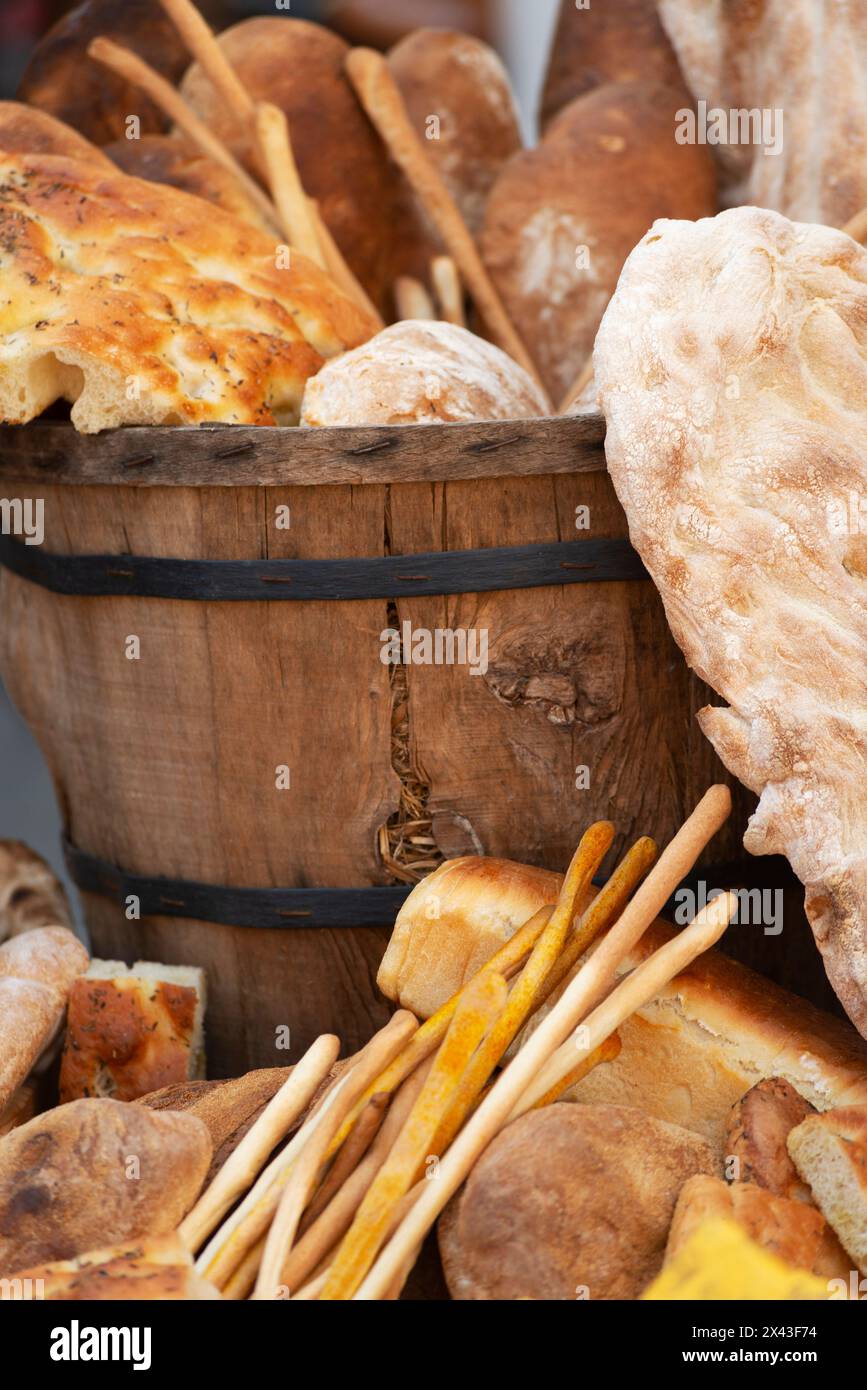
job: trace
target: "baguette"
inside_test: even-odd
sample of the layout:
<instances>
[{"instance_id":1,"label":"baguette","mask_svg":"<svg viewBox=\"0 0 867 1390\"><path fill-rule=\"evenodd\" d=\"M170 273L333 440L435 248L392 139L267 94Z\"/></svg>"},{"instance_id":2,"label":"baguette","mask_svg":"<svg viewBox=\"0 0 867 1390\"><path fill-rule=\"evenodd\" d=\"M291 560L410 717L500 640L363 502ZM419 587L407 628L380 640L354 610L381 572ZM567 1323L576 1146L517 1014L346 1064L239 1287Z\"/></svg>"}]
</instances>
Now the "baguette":
<instances>
[{"instance_id":1,"label":"baguette","mask_svg":"<svg viewBox=\"0 0 867 1390\"><path fill-rule=\"evenodd\" d=\"M85 948L66 927L38 928L16 936L0 946L0 1103L1 1112L26 1078L44 1050L53 1040L62 1025L70 989L75 978L87 968L88 958Z\"/></svg>"}]
</instances>

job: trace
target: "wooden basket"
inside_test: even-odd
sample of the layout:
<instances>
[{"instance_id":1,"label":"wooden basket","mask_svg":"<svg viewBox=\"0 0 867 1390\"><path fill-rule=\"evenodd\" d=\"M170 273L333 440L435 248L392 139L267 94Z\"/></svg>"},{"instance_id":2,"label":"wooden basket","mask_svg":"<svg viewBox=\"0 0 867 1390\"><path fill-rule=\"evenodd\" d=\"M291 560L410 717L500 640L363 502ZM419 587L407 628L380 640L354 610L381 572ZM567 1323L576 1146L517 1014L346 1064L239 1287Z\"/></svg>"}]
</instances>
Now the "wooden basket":
<instances>
[{"instance_id":1,"label":"wooden basket","mask_svg":"<svg viewBox=\"0 0 867 1390\"><path fill-rule=\"evenodd\" d=\"M623 840L642 832L667 840L710 782L725 775L692 716L711 696L686 666L667 629L660 601L628 546L626 522L605 471L600 418L576 417L529 422L360 429L134 428L84 438L63 422L0 430L0 495L45 499L45 544L3 539L1 673L48 760L61 806L94 951L102 956L199 963L209 977L209 1063L214 1076L294 1060L320 1031L335 1031L351 1051L387 1016L373 980L400 896L378 852L379 830L395 811L401 785L392 763L392 681L382 657L382 632L408 621L414 629L488 632L488 670L474 676L461 664L407 667L410 761L426 796L438 850L446 856L482 853L562 868L589 821L610 816ZM738 857L748 801L736 788L736 814L713 850L716 858ZM344 895L262 892L309 889L362 891Z\"/></svg>"}]
</instances>

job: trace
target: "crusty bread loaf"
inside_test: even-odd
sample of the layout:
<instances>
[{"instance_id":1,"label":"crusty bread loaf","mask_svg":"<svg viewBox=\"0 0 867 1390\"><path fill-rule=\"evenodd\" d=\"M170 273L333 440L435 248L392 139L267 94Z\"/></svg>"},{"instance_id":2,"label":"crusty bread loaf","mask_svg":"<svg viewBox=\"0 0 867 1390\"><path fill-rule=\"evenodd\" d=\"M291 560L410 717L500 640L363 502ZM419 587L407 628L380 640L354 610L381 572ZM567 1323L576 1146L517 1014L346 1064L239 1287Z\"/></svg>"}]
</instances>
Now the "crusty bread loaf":
<instances>
[{"instance_id":1,"label":"crusty bread loaf","mask_svg":"<svg viewBox=\"0 0 867 1390\"><path fill-rule=\"evenodd\" d=\"M192 1115L158 1112L110 1100L78 1100L42 1114L0 1140L0 1276L49 1261L73 1257L102 1246L173 1231L196 1200L211 1160L211 1142L206 1126Z\"/></svg>"},{"instance_id":2,"label":"crusty bread loaf","mask_svg":"<svg viewBox=\"0 0 867 1390\"><path fill-rule=\"evenodd\" d=\"M810 1189L800 1179L787 1150L787 1138L791 1130L809 1115L815 1113L815 1108L788 1082L779 1077L771 1077L756 1084L734 1105L728 1118L725 1144L727 1175L745 1183L756 1184L781 1197L811 1202ZM735 1167L730 1171L732 1159Z\"/></svg>"},{"instance_id":3,"label":"crusty bread loaf","mask_svg":"<svg viewBox=\"0 0 867 1390\"><path fill-rule=\"evenodd\" d=\"M553 34L548 67L542 93L540 120L543 129L570 101L608 82L621 83L637 81L658 82L677 87L683 86L683 80L674 50L659 20L656 0L615 0L579 7L571 0L561 0L559 19Z\"/></svg>"},{"instance_id":4,"label":"crusty bread loaf","mask_svg":"<svg viewBox=\"0 0 867 1390\"><path fill-rule=\"evenodd\" d=\"M567 106L551 124L538 148L514 156L497 179L489 197L480 244L484 262L554 401L560 401L573 384L591 352L599 323L627 255L657 216L704 217L716 211L716 181L712 158L705 147L676 144L673 135L675 112L683 97L677 91L657 84L629 83L598 88Z\"/></svg>"},{"instance_id":5,"label":"crusty bread loaf","mask_svg":"<svg viewBox=\"0 0 867 1390\"><path fill-rule=\"evenodd\" d=\"M709 1221L720 1218L734 1219L757 1244L794 1268L805 1270L826 1278L847 1277L848 1261L833 1232L818 1209L801 1201L787 1199L749 1182L727 1183L717 1177L701 1174L687 1180L680 1192L669 1233L665 1256L666 1264L676 1258L698 1229Z\"/></svg>"},{"instance_id":6,"label":"crusty bread loaf","mask_svg":"<svg viewBox=\"0 0 867 1390\"><path fill-rule=\"evenodd\" d=\"M0 1138L32 1119L36 1112L37 1104L37 1085L30 1079L21 1085L13 1094L4 1107L0 1109Z\"/></svg>"},{"instance_id":7,"label":"crusty bread loaf","mask_svg":"<svg viewBox=\"0 0 867 1390\"><path fill-rule=\"evenodd\" d=\"M46 860L21 841L0 840L0 944L7 939L37 927L58 925L72 927L71 911L65 890Z\"/></svg>"},{"instance_id":8,"label":"crusty bread loaf","mask_svg":"<svg viewBox=\"0 0 867 1390\"><path fill-rule=\"evenodd\" d=\"M211 202L236 218L252 225L273 238L273 232L257 205L247 194L234 175L222 165L202 154L179 136L152 134L136 140L119 139L104 147L104 153L115 166L128 175L156 183L166 184Z\"/></svg>"},{"instance_id":9,"label":"crusty bread loaf","mask_svg":"<svg viewBox=\"0 0 867 1390\"><path fill-rule=\"evenodd\" d=\"M74 979L87 968L88 955L82 944L65 927L43 927L15 936L0 946L0 1112L5 1107L62 1025L70 989Z\"/></svg>"},{"instance_id":10,"label":"crusty bread loaf","mask_svg":"<svg viewBox=\"0 0 867 1390\"><path fill-rule=\"evenodd\" d=\"M761 798L743 840L751 854L785 854L806 890L806 910L830 981L853 1022L867 1036L867 804L862 792L867 753L864 668L867 661L867 546L858 514L867 478L867 251L837 230L793 223L766 209L737 208L700 222L658 222L630 255L597 339L593 362L607 426L606 451L609 473L629 522L630 537L660 591L669 625L690 666L722 697L722 705L701 710L698 722L728 769Z\"/></svg>"},{"instance_id":11,"label":"crusty bread loaf","mask_svg":"<svg viewBox=\"0 0 867 1390\"><path fill-rule=\"evenodd\" d=\"M285 112L302 183L309 196L317 200L323 218L351 268L379 309L384 310L392 282L391 241L400 179L355 97L342 69L350 48L340 37L321 26L299 18L270 15L246 19L222 32L217 41L252 99L271 102ZM236 121L197 64L192 66L181 83L182 94L211 130L249 164L249 150Z\"/></svg>"},{"instance_id":12,"label":"crusty bread loaf","mask_svg":"<svg viewBox=\"0 0 867 1390\"><path fill-rule=\"evenodd\" d=\"M38 108L14 101L0 101L0 150L18 153L37 153L62 155L96 164L106 172L112 172L112 162L101 150L67 124Z\"/></svg>"},{"instance_id":13,"label":"crusty bread loaf","mask_svg":"<svg viewBox=\"0 0 867 1390\"><path fill-rule=\"evenodd\" d=\"M25 423L59 398L74 401L71 420L86 433L126 423L156 424L213 421L254 424L295 423L305 381L330 356L364 341L376 330L372 318L346 299L320 270L295 251L285 263L272 239L195 197L118 173L108 177L92 165L58 156L0 154L0 178L8 190L0 206L0 261L7 304L0 334L0 421Z\"/></svg>"},{"instance_id":14,"label":"crusty bread loaf","mask_svg":"<svg viewBox=\"0 0 867 1390\"><path fill-rule=\"evenodd\" d=\"M139 961L129 968L123 962L92 960L87 974L74 981L70 994L65 1042L60 1075L60 1098L62 1103L90 1096L130 1101L173 1082L205 1078L204 1014L206 1006L205 971L195 967L168 966Z\"/></svg>"},{"instance_id":15,"label":"crusty bread loaf","mask_svg":"<svg viewBox=\"0 0 867 1390\"><path fill-rule=\"evenodd\" d=\"M330 426L425 423L540 417L547 413L545 398L527 372L498 347L454 324L407 319L384 330L363 346L330 363L307 383L301 412L301 425Z\"/></svg>"},{"instance_id":16,"label":"crusty bread loaf","mask_svg":"<svg viewBox=\"0 0 867 1390\"><path fill-rule=\"evenodd\" d=\"M711 1149L695 1134L648 1118L638 1110L615 1106L573 1106L557 1104L527 1114L505 1128L482 1154L439 1228L443 1264L450 1293L457 1299L611 1300L637 1298L661 1266L672 1213L682 1184L695 1174L713 1172Z\"/></svg>"},{"instance_id":17,"label":"crusty bread loaf","mask_svg":"<svg viewBox=\"0 0 867 1390\"><path fill-rule=\"evenodd\" d=\"M211 1284L196 1274L191 1253L175 1233L131 1243L127 1242L93 1251L69 1260L54 1262L18 1272L6 1283L11 1301L24 1301L33 1298L49 1301L197 1301L218 1299L222 1296Z\"/></svg>"},{"instance_id":18,"label":"crusty bread loaf","mask_svg":"<svg viewBox=\"0 0 867 1390\"><path fill-rule=\"evenodd\" d=\"M101 34L129 47L171 82L178 80L188 63L188 53L174 26L156 0L84 0L49 29L34 49L17 91L18 99L38 107L68 123L99 146L125 134L130 116L139 118L142 133L161 131L166 123L162 112L135 87L120 79L88 56L88 45Z\"/></svg>"},{"instance_id":19,"label":"crusty bread loaf","mask_svg":"<svg viewBox=\"0 0 867 1390\"><path fill-rule=\"evenodd\" d=\"M806 1119L788 1134L789 1152L801 1176L810 1186L815 1200L862 1274L867 1276L867 1104L845 1106Z\"/></svg>"}]
</instances>

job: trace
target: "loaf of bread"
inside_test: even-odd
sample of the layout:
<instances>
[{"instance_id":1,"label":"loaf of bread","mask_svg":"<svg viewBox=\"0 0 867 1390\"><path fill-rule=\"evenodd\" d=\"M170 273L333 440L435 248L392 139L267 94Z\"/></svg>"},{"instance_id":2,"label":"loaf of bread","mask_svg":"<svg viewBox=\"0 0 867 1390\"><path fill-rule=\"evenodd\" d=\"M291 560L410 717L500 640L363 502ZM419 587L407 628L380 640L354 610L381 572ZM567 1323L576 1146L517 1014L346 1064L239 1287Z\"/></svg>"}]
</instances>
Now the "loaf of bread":
<instances>
[{"instance_id":1,"label":"loaf of bread","mask_svg":"<svg viewBox=\"0 0 867 1390\"><path fill-rule=\"evenodd\" d=\"M830 1297L827 1280L793 1269L750 1239L742 1227L732 1220L717 1218L703 1223L642 1295L647 1301L736 1301L822 1301Z\"/></svg>"},{"instance_id":2,"label":"loaf of bread","mask_svg":"<svg viewBox=\"0 0 867 1390\"><path fill-rule=\"evenodd\" d=\"M814 1198L862 1275L867 1275L867 1104L847 1105L806 1119L788 1134L789 1152L801 1177L809 1184Z\"/></svg>"},{"instance_id":3,"label":"loaf of bread","mask_svg":"<svg viewBox=\"0 0 867 1390\"><path fill-rule=\"evenodd\" d=\"M40 108L70 125L99 146L126 134L131 116L138 120L142 134L165 129L165 119L161 111L135 87L115 76L88 56L88 46L95 37L106 36L132 49L172 83L177 82L188 63L188 53L176 29L157 0L85 0L56 22L36 45L17 90L19 100Z\"/></svg>"},{"instance_id":4,"label":"loaf of bread","mask_svg":"<svg viewBox=\"0 0 867 1390\"><path fill-rule=\"evenodd\" d=\"M756 1184L781 1197L811 1202L809 1187L801 1181L786 1147L790 1131L809 1115L816 1113L815 1108L788 1082L779 1077L771 1077L756 1084L734 1105L728 1118L725 1145L728 1175L748 1184Z\"/></svg>"},{"instance_id":5,"label":"loaf of bread","mask_svg":"<svg viewBox=\"0 0 867 1390\"><path fill-rule=\"evenodd\" d=\"M621 1104L636 1107L657 1118L694 1130L711 1142L721 1159L725 1155L730 1109L759 1079L781 1076L820 1111L841 1104L867 1104L867 1043L847 1024L829 1016L716 951L708 951L619 1028L623 1048L616 1059L596 1069L569 1093L570 1098L593 1104ZM415 888L402 907L378 977L379 986L389 998L423 1017L429 1016L472 976L500 945L540 908L557 900L561 876L529 866L479 857L448 861ZM627 973L672 937L674 930L662 921L653 924L621 965L620 974ZM529 1025L534 1027L560 995L558 990Z\"/></svg>"},{"instance_id":6,"label":"loaf of bread","mask_svg":"<svg viewBox=\"0 0 867 1390\"><path fill-rule=\"evenodd\" d=\"M687 1180L680 1192L671 1225L665 1255L666 1264L676 1258L693 1235L707 1222L719 1218L728 1218L738 1223L755 1243L791 1267L807 1271L825 1279L847 1277L849 1263L832 1230L818 1209L800 1201L787 1199L749 1182L728 1184L717 1177L701 1174Z\"/></svg>"},{"instance_id":7,"label":"loaf of bread","mask_svg":"<svg viewBox=\"0 0 867 1390\"><path fill-rule=\"evenodd\" d=\"M24 1301L33 1298L49 1301L196 1301L219 1299L220 1295L213 1285L196 1274L191 1253L175 1233L136 1242L124 1242L67 1260L54 1262L18 1272L7 1282L11 1301Z\"/></svg>"},{"instance_id":8,"label":"loaf of bread","mask_svg":"<svg viewBox=\"0 0 867 1390\"><path fill-rule=\"evenodd\" d=\"M590 355L599 323L628 254L657 216L702 218L716 211L716 180L713 162L705 146L677 144L673 137L675 113L683 97L676 90L644 82L599 87L567 106L550 125L540 145L511 159L493 186L487 205L480 245L484 262L554 401L563 400Z\"/></svg>"},{"instance_id":9,"label":"loaf of bread","mask_svg":"<svg viewBox=\"0 0 867 1390\"><path fill-rule=\"evenodd\" d=\"M498 347L456 325L443 322L406 320L387 328L363 346L331 362L306 384L300 423L310 426L337 426L435 423L539 417L547 413L543 395L528 373Z\"/></svg>"},{"instance_id":10,"label":"loaf of bread","mask_svg":"<svg viewBox=\"0 0 867 1390\"><path fill-rule=\"evenodd\" d=\"M213 1155L207 1127L192 1115L148 1111L144 1108L110 1100L79 1100L44 1113L0 1140L0 1277L45 1262L67 1259L103 1246L172 1232L197 1199Z\"/></svg>"},{"instance_id":11,"label":"loaf of bread","mask_svg":"<svg viewBox=\"0 0 867 1390\"><path fill-rule=\"evenodd\" d=\"M711 1149L695 1134L648 1118L637 1110L616 1106L575 1106L556 1104L527 1114L506 1127L483 1153L439 1225L440 1251L451 1297L463 1300L603 1300L636 1298L659 1270L678 1193L688 1177L714 1171Z\"/></svg>"},{"instance_id":12,"label":"loaf of bread","mask_svg":"<svg viewBox=\"0 0 867 1390\"><path fill-rule=\"evenodd\" d=\"M9 938L41 926L60 926L73 927L71 911L65 890L45 859L20 841L0 840L0 944Z\"/></svg>"},{"instance_id":13,"label":"loaf of bread","mask_svg":"<svg viewBox=\"0 0 867 1390\"><path fill-rule=\"evenodd\" d=\"M0 421L24 424L58 399L73 400L72 419L78 430L92 432L126 423L157 424L215 421L264 425L297 421L305 381L329 357L366 340L376 328L370 316L348 301L319 269L297 252L284 265L273 240L195 197L118 173L109 177L90 164L58 156L0 154L0 177L8 191L0 206L0 261L7 304L0 334Z\"/></svg>"},{"instance_id":14,"label":"loaf of bread","mask_svg":"<svg viewBox=\"0 0 867 1390\"><path fill-rule=\"evenodd\" d=\"M128 175L156 183L166 184L211 202L239 220L248 223L273 238L273 232L257 205L240 184L235 176L222 165L202 154L179 136L153 134L135 140L119 139L104 147L104 153L115 166Z\"/></svg>"},{"instance_id":15,"label":"loaf of bread","mask_svg":"<svg viewBox=\"0 0 867 1390\"><path fill-rule=\"evenodd\" d=\"M23 154L37 153L62 155L96 164L106 172L112 172L112 162L104 153L70 126L38 108L14 101L0 101L0 150Z\"/></svg>"},{"instance_id":16,"label":"loaf of bread","mask_svg":"<svg viewBox=\"0 0 867 1390\"><path fill-rule=\"evenodd\" d=\"M70 993L65 1041L60 1076L60 1098L62 1103L86 1097L106 1097L128 1102L163 1086L184 1080L205 1078L204 1016L206 1005L205 971L195 967L169 966L140 961L128 968L123 962L92 960L86 975L75 980Z\"/></svg>"},{"instance_id":17,"label":"loaf of bread","mask_svg":"<svg viewBox=\"0 0 867 1390\"><path fill-rule=\"evenodd\" d=\"M356 99L342 69L350 47L339 37L321 26L302 19L271 15L246 19L220 33L218 42L252 100L271 102L285 112L301 180L308 195L316 200L321 214L351 268L379 309L385 308L392 281L392 239L400 178ZM248 146L235 119L197 64L192 66L181 83L182 95L212 131L252 168Z\"/></svg>"},{"instance_id":18,"label":"loaf of bread","mask_svg":"<svg viewBox=\"0 0 867 1390\"><path fill-rule=\"evenodd\" d=\"M62 1024L72 983L88 966L88 952L69 930L63 927L44 927L15 936L0 946L0 1112L4 1109L26 1078L44 1050L53 1040Z\"/></svg>"}]
</instances>

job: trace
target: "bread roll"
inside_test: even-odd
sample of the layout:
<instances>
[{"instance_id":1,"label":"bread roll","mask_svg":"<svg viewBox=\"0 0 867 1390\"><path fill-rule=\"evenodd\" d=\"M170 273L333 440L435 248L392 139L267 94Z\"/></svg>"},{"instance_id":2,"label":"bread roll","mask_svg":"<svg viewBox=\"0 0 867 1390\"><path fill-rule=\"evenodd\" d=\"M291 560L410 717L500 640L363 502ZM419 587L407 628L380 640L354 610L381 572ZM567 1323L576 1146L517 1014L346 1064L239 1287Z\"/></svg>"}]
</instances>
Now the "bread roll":
<instances>
[{"instance_id":1,"label":"bread roll","mask_svg":"<svg viewBox=\"0 0 867 1390\"><path fill-rule=\"evenodd\" d=\"M73 925L70 907L65 890L45 859L20 841L0 840L0 942L36 927L58 925L69 927Z\"/></svg>"},{"instance_id":2,"label":"bread roll","mask_svg":"<svg viewBox=\"0 0 867 1390\"><path fill-rule=\"evenodd\" d=\"M285 112L302 183L308 195L317 200L320 212L351 268L377 306L383 310L392 281L391 240L400 177L361 108L342 70L349 46L329 30L301 19L265 15L245 20L220 33L218 42L250 96L256 101L270 101ZM180 84L183 96L214 133L250 164L249 151L235 119L198 66L194 64Z\"/></svg>"},{"instance_id":3,"label":"bread roll","mask_svg":"<svg viewBox=\"0 0 867 1390\"><path fill-rule=\"evenodd\" d=\"M188 53L175 28L156 0L85 0L56 23L36 45L18 88L17 98L65 121L98 147L125 134L129 116L139 117L141 133L160 132L166 125L163 113L137 89L123 81L88 56L87 49L93 38L103 35L131 48L173 84L179 79L188 63Z\"/></svg>"},{"instance_id":4,"label":"bread roll","mask_svg":"<svg viewBox=\"0 0 867 1390\"><path fill-rule=\"evenodd\" d=\"M543 129L570 101L606 83L657 82L683 88L684 98L688 99L676 55L658 17L656 0L609 0L579 9L573 0L561 0L559 19L553 35L548 67L541 98L540 122Z\"/></svg>"},{"instance_id":5,"label":"bread roll","mask_svg":"<svg viewBox=\"0 0 867 1390\"><path fill-rule=\"evenodd\" d=\"M8 1294L13 1302L34 1296L31 1290L39 1288L38 1298L48 1301L196 1301L219 1299L221 1295L213 1286L196 1274L191 1253L175 1233L134 1243L127 1242L87 1253L70 1260L59 1261L18 1272Z\"/></svg>"},{"instance_id":6,"label":"bread roll","mask_svg":"<svg viewBox=\"0 0 867 1390\"><path fill-rule=\"evenodd\" d=\"M806 1119L788 1134L789 1152L801 1177L810 1185L814 1198L862 1275L867 1275L867 1104L845 1106Z\"/></svg>"},{"instance_id":7,"label":"bread roll","mask_svg":"<svg viewBox=\"0 0 867 1390\"><path fill-rule=\"evenodd\" d=\"M675 113L683 98L676 90L642 82L601 87L567 106L549 128L538 148L515 156L499 175L488 200L481 240L483 260L554 401L560 401L571 388L590 355L599 324L629 252L658 216L702 218L716 211L716 186L713 160L705 147L676 144L673 136Z\"/></svg>"},{"instance_id":8,"label":"bread roll","mask_svg":"<svg viewBox=\"0 0 867 1390\"><path fill-rule=\"evenodd\" d=\"M205 199L240 220L248 223L273 238L273 232L261 212L236 179L225 167L203 155L178 136L145 135L137 140L119 139L106 146L104 152L118 169L127 174L156 183L166 184Z\"/></svg>"},{"instance_id":9,"label":"bread roll","mask_svg":"<svg viewBox=\"0 0 867 1390\"><path fill-rule=\"evenodd\" d=\"M78 1100L38 1116L0 1141L0 1277L37 1264L73 1257L104 1245L172 1232L197 1199L213 1153L207 1127L193 1116L168 1112L160 1113L110 1100Z\"/></svg>"},{"instance_id":10,"label":"bread roll","mask_svg":"<svg viewBox=\"0 0 867 1390\"><path fill-rule=\"evenodd\" d=\"M361 348L343 355L318 373L307 385L301 413L301 425L318 426L382 425L527 418L543 416L548 412L542 393L529 375L502 350L455 324L407 319L384 330Z\"/></svg>"},{"instance_id":11,"label":"bread roll","mask_svg":"<svg viewBox=\"0 0 867 1390\"><path fill-rule=\"evenodd\" d=\"M711 1149L695 1134L648 1118L637 1110L616 1106L573 1106L557 1104L524 1115L501 1132L482 1155L439 1226L440 1246L449 1293L458 1300L604 1300L637 1298L661 1267L669 1226L680 1189L689 1177L714 1170Z\"/></svg>"},{"instance_id":12,"label":"bread roll","mask_svg":"<svg viewBox=\"0 0 867 1390\"><path fill-rule=\"evenodd\" d=\"M0 1112L26 1078L44 1050L60 1029L73 979L87 968L88 958L86 950L70 931L62 927L37 928L16 936L0 947Z\"/></svg>"},{"instance_id":13,"label":"bread roll","mask_svg":"<svg viewBox=\"0 0 867 1390\"><path fill-rule=\"evenodd\" d=\"M810 1190L800 1179L787 1150L787 1138L791 1130L809 1115L815 1113L815 1107L805 1100L791 1084L779 1077L772 1077L762 1081L750 1089L732 1109L728 1119L725 1144L727 1160L734 1159L737 1167L732 1175L745 1183L757 1184L781 1197L811 1202Z\"/></svg>"},{"instance_id":14,"label":"bread roll","mask_svg":"<svg viewBox=\"0 0 867 1390\"><path fill-rule=\"evenodd\" d=\"M827 1222L815 1207L779 1196L750 1182L728 1184L715 1176L697 1175L686 1182L681 1190L670 1229L665 1256L666 1264L676 1258L695 1233L710 1220L727 1217L736 1221L755 1243L793 1268L805 1270L826 1278L846 1277L848 1262Z\"/></svg>"},{"instance_id":15,"label":"bread roll","mask_svg":"<svg viewBox=\"0 0 867 1390\"><path fill-rule=\"evenodd\" d=\"M111 173L113 165L102 151L64 122L37 108L13 101L0 101L0 150L18 153L35 153L58 154L89 161Z\"/></svg>"}]
</instances>

